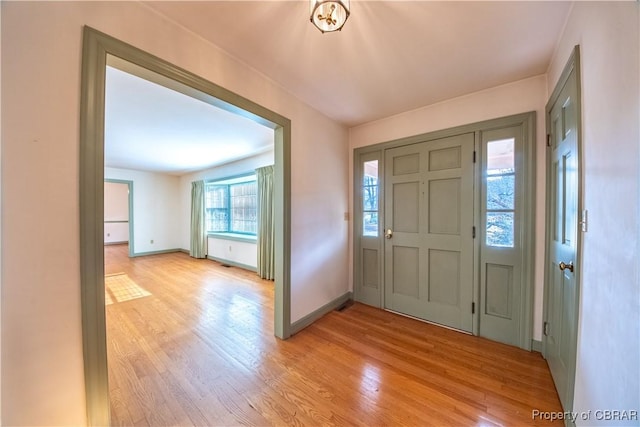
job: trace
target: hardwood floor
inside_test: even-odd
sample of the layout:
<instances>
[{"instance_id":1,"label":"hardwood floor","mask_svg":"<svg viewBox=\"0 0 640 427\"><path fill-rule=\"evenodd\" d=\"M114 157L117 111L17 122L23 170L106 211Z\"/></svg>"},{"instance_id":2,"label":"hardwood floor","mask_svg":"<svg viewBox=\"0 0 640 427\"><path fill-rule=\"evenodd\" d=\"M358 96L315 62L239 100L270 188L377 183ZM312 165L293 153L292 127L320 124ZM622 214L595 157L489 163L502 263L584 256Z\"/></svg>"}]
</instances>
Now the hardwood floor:
<instances>
[{"instance_id":1,"label":"hardwood floor","mask_svg":"<svg viewBox=\"0 0 640 427\"><path fill-rule=\"evenodd\" d=\"M539 355L417 321L357 303L340 312L331 313L285 342L273 337L273 282L259 280L254 273L177 253L128 259L126 246L106 246L105 253L106 275L119 276L118 281L108 281L111 304L107 305L108 353L112 425L297 425L377 426L382 425L448 426L551 425L548 421L532 420L532 411L562 411L545 361ZM123 282L130 288L127 292L117 289Z\"/></svg>"}]
</instances>

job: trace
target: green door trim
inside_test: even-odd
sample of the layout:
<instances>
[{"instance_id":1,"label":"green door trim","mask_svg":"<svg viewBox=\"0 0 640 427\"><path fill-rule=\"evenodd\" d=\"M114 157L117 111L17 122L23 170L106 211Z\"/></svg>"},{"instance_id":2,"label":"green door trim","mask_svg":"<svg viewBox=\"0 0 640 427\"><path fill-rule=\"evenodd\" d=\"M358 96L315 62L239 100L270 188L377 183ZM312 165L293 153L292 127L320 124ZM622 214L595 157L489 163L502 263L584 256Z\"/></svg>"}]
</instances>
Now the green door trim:
<instances>
[{"instance_id":1,"label":"green door trim","mask_svg":"<svg viewBox=\"0 0 640 427\"><path fill-rule=\"evenodd\" d=\"M551 132L551 122L549 118L553 106L571 75L575 72L576 96L576 149L578 170L577 175L577 208L578 216L584 209L584 194L582 156L583 145L582 138L582 108L581 79L580 46L576 44L546 105L545 112L546 131L549 136ZM551 150L547 149L545 165L546 173L546 187L545 200L547 201L545 211L545 225L546 229L545 242L545 249L546 253L544 262L545 278L543 309L543 319L546 323L549 319L549 309L548 298L550 294L550 269L553 265L548 257L551 252L551 246L553 242L553 233L552 221L553 215L549 201L553 197L551 161ZM570 402L569 407L562 409L569 412L573 410L576 364L578 322L579 318L581 282L582 233L579 227L576 234L576 250L574 262L575 292L575 310L573 322L576 327L574 334L575 341L571 345L572 356L570 360L568 384L568 392L567 401ZM542 344L542 354L547 359L547 343L543 331Z\"/></svg>"},{"instance_id":2,"label":"green door trim","mask_svg":"<svg viewBox=\"0 0 640 427\"><path fill-rule=\"evenodd\" d=\"M475 151L481 150L481 134L486 131L514 126L522 126L525 143L525 173L526 180L523 201L524 228L523 233L524 249L522 273L523 281L523 293L521 301L522 321L520 327L519 347L531 351L533 331L533 313L535 239L535 213L536 117L536 112L532 111L494 119L492 119L374 144L354 149L353 162L353 188L354 226L352 232L353 244L353 278L354 300L373 305L370 301L380 301L378 307L384 307L384 297L383 286L378 287L379 296L363 298L362 287L362 214L360 207L362 193L360 184L361 180L361 164L364 159L379 158L379 170L384 171L384 150L439 139L471 132L475 133ZM480 295L479 271L480 267L480 251L479 238L474 240L474 276L473 290L475 307L479 307ZM474 224L478 231L480 226L480 193L476 189L474 196ZM479 310L475 310L473 334L479 336ZM381 282L384 277L384 260L381 252L378 260ZM476 186L480 184L481 172L478 167L475 174ZM384 247L384 236L381 232L378 237L378 247ZM384 192L381 186L379 195L381 204L384 203ZM384 224L384 213L381 209L379 216L380 225ZM378 180L383 181L384 177L382 172Z\"/></svg>"},{"instance_id":3,"label":"green door trim","mask_svg":"<svg viewBox=\"0 0 640 427\"><path fill-rule=\"evenodd\" d=\"M166 61L89 27L84 26L83 36L80 115L80 154L79 167L81 300L87 421L89 425L108 425L110 421L110 411L108 383L104 289L104 135L105 79L108 56L119 58L192 88L201 93L205 101L249 118L274 129L275 149L275 186L274 190L276 227L276 267L274 313L274 331L277 338L286 339L291 335L290 306L290 175L291 123L289 119Z\"/></svg>"},{"instance_id":4,"label":"green door trim","mask_svg":"<svg viewBox=\"0 0 640 427\"><path fill-rule=\"evenodd\" d=\"M126 184L128 185L128 201L129 205L128 214L129 236L128 249L129 257L135 257L134 242L134 206L133 202L134 198L134 182L130 180L113 179L105 178L103 182Z\"/></svg>"}]
</instances>

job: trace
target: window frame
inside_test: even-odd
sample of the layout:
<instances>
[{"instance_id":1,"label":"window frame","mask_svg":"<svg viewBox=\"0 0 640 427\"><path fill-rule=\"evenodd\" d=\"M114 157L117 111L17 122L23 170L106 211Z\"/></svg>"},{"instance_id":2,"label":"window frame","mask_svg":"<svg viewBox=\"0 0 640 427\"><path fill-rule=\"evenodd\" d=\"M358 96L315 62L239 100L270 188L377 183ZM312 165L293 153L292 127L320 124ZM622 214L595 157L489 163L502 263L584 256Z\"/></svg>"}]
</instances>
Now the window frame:
<instances>
[{"instance_id":1,"label":"window frame","mask_svg":"<svg viewBox=\"0 0 640 427\"><path fill-rule=\"evenodd\" d=\"M257 237L257 233L258 221L257 216L258 212L257 201L257 176L255 172L252 172L243 174L215 179L205 180L205 214L206 232L207 236L222 238L230 240L247 241L256 241ZM231 186L246 184L252 182L256 183L256 220L255 218L256 233L242 231L232 230L233 218L232 194ZM211 187L226 187L225 195L226 201L226 207L222 208L209 208L206 201L207 196ZM226 225L226 230L209 230L208 209L218 210L227 212Z\"/></svg>"}]
</instances>

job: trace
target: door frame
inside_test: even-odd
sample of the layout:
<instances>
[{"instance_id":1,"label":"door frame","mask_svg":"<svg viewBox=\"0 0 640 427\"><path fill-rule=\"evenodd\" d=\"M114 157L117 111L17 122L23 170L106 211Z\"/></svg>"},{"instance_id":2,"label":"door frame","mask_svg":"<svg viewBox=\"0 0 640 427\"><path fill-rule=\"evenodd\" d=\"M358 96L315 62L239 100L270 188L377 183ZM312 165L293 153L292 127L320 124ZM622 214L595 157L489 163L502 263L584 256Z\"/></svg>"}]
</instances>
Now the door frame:
<instances>
[{"instance_id":1,"label":"door frame","mask_svg":"<svg viewBox=\"0 0 640 427\"><path fill-rule=\"evenodd\" d=\"M87 420L89 425L110 425L110 406L108 380L104 283L104 139L105 83L107 61L109 56L121 59L194 89L193 96L200 96L203 101L251 119L274 129L275 169L274 201L275 215L275 244L276 252L274 294L274 332L277 338L286 339L291 335L290 264L291 255L290 220L291 120L256 103L153 55L85 25L83 32L82 69L81 73L79 187L81 307Z\"/></svg>"},{"instance_id":2,"label":"door frame","mask_svg":"<svg viewBox=\"0 0 640 427\"><path fill-rule=\"evenodd\" d=\"M584 210L583 156L582 127L582 103L581 84L580 47L576 44L561 75L557 82L545 108L545 118L547 138L551 131L551 122L549 118L551 110L561 91L572 73L575 72L576 84L576 150L578 170L577 175L577 214L580 216ZM545 274L543 308L543 326L548 322L549 310L548 299L551 293L549 287L552 264L550 257L553 241L552 214L550 201L554 193L552 186L551 150L547 143L545 166L546 177L545 200L545 249L544 270ZM573 353L571 359L570 374L568 379L569 391L568 401L572 403L569 408L563 408L564 411L572 411L574 397L577 345L580 308L581 268L583 231L580 227L586 227L586 222L582 222L578 217L576 222L578 229L576 233L576 250L574 262L575 292L575 310L573 322L576 327L574 333L575 341L571 347ZM542 350L543 357L547 358L547 346L543 327Z\"/></svg>"},{"instance_id":3,"label":"door frame","mask_svg":"<svg viewBox=\"0 0 640 427\"><path fill-rule=\"evenodd\" d=\"M133 221L134 215L134 207L133 203L134 199L134 182L130 180L115 179L105 178L104 181L106 183L111 183L126 184L128 187L128 226L129 230L128 253L129 257L135 257L134 242L134 225Z\"/></svg>"},{"instance_id":4,"label":"door frame","mask_svg":"<svg viewBox=\"0 0 640 427\"><path fill-rule=\"evenodd\" d=\"M378 256L379 296L372 296L369 290L366 297L362 283L363 278L362 237L362 213L360 208L362 201L362 194L360 182L362 159L378 159L379 183L384 182L384 154L387 149L445 138L466 133L475 133L474 147L478 154L474 175L474 226L480 231L480 184L482 179L480 167L481 142L482 132L501 128L522 125L525 142L525 174L526 178L523 210L524 220L523 230L524 252L522 272L523 282L521 301L521 323L519 341L519 347L526 350L532 350L533 324L535 238L535 216L536 198L535 194L536 146L536 112L532 111L494 119L487 120L375 144L354 149L353 158L353 227L352 231L353 245L353 280L354 300L380 308L385 307L384 294L384 237L381 231L385 222L384 209L379 210ZM479 317L480 287L480 238L475 238L474 243L473 268L473 292L476 309L474 314L472 332L476 336L480 335ZM380 206L384 206L384 186L380 185L379 190Z\"/></svg>"}]
</instances>

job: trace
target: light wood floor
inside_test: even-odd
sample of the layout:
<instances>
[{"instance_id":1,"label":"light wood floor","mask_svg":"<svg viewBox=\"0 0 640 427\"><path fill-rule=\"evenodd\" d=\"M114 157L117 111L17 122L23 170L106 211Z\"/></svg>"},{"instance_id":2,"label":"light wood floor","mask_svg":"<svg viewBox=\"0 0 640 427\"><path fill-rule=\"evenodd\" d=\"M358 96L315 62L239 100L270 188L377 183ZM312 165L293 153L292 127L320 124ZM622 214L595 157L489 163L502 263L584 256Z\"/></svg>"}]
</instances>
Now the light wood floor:
<instances>
[{"instance_id":1,"label":"light wood floor","mask_svg":"<svg viewBox=\"0 0 640 427\"><path fill-rule=\"evenodd\" d=\"M273 282L259 280L253 273L234 268L226 268L210 260L195 260L182 253L128 259L126 246L106 246L105 251L106 273L116 280L108 279L111 302L107 307L109 374L112 424L117 425L246 425L429 426L548 425L552 423L531 420L532 411L562 411L547 366L540 355L409 319L357 303L343 311L331 313L285 342L273 337ZM136 289L115 289L122 286Z\"/></svg>"}]
</instances>

